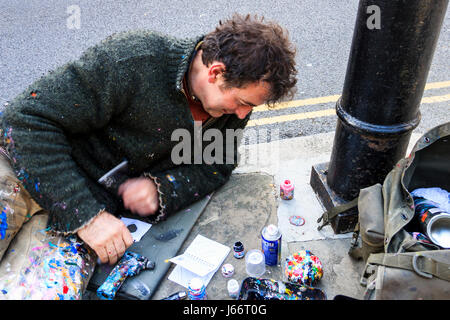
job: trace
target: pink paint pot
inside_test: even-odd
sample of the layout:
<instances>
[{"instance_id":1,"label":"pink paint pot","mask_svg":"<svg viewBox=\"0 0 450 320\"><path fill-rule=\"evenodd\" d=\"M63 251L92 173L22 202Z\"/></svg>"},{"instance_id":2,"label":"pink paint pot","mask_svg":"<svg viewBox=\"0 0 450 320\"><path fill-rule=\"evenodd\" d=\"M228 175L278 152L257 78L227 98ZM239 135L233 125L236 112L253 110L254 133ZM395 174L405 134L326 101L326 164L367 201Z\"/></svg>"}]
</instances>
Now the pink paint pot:
<instances>
[{"instance_id":1,"label":"pink paint pot","mask_svg":"<svg viewBox=\"0 0 450 320\"><path fill-rule=\"evenodd\" d=\"M286 179L280 185L280 197L284 200L292 200L294 196L294 186L290 180Z\"/></svg>"}]
</instances>

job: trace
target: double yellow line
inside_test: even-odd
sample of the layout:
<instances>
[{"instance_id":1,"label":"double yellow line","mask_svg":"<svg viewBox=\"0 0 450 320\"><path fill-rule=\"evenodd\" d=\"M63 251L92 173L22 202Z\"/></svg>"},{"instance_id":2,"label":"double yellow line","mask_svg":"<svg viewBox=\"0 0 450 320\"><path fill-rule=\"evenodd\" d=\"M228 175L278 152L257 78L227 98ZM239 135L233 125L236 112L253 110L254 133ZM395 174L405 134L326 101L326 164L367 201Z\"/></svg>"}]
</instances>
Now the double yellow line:
<instances>
[{"instance_id":1,"label":"double yellow line","mask_svg":"<svg viewBox=\"0 0 450 320\"><path fill-rule=\"evenodd\" d=\"M321 117L335 115L335 108L329 109L309 112L299 113L255 119L248 121L247 127L271 124L275 123ZM283 102L276 105L274 109L270 109L265 105L256 106L253 110L253 114L265 111L275 111L284 109L304 106L308 106L326 103L336 102L341 95L332 95L328 96ZM421 101L422 104L450 101L450 94L446 94L446 95L423 97ZM445 88L450 86L450 81L444 81L442 82L435 82L426 84L425 90Z\"/></svg>"}]
</instances>

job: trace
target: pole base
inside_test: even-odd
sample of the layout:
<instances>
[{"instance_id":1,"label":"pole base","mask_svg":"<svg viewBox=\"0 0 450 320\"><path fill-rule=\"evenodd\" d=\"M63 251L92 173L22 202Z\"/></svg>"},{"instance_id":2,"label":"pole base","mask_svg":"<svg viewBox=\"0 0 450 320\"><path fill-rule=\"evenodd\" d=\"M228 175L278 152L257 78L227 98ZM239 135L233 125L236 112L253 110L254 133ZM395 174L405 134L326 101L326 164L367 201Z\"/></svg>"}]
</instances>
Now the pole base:
<instances>
[{"instance_id":1,"label":"pole base","mask_svg":"<svg viewBox=\"0 0 450 320\"><path fill-rule=\"evenodd\" d=\"M317 164L312 167L310 182L311 186L321 202L323 207L328 211L335 207L339 206L348 202L337 195L327 184L327 175L329 162L325 163ZM353 232L358 220L358 211L356 207L338 214L334 219L333 218L330 222L335 234L341 234L351 232Z\"/></svg>"}]
</instances>

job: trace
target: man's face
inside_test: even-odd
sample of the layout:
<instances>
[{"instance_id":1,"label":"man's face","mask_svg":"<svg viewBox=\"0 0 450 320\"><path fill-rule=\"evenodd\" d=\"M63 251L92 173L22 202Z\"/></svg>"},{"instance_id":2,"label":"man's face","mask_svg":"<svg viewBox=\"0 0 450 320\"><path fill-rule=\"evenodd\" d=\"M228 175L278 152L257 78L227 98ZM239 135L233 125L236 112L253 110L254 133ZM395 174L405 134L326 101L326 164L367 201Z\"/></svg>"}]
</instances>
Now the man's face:
<instances>
[{"instance_id":1,"label":"man's face","mask_svg":"<svg viewBox=\"0 0 450 320\"><path fill-rule=\"evenodd\" d=\"M235 114L239 119L244 119L253 107L265 103L270 93L270 89L267 83L262 81L249 84L242 88L225 88L223 76L219 75L215 80L210 82L203 93L201 100L205 111L213 117L219 117L225 114Z\"/></svg>"}]
</instances>

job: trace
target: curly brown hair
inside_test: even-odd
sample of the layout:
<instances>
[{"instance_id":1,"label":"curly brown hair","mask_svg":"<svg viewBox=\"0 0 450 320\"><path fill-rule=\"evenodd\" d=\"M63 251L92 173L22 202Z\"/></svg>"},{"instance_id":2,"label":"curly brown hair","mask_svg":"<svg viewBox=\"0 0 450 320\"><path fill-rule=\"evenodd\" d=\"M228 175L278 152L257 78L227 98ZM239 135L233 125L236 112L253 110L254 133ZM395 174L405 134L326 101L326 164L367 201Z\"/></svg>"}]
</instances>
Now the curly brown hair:
<instances>
[{"instance_id":1,"label":"curly brown hair","mask_svg":"<svg viewBox=\"0 0 450 320\"><path fill-rule=\"evenodd\" d=\"M201 46L203 63L207 66L215 60L225 64L224 80L227 88L233 87L242 88L251 83L265 81L270 84L271 94L266 103L270 106L288 96L292 97L295 92L297 70L295 66L295 58L296 50L288 38L288 32L275 22L264 22L264 17L234 14L231 19L219 23L214 31L206 35Z\"/></svg>"}]
</instances>

